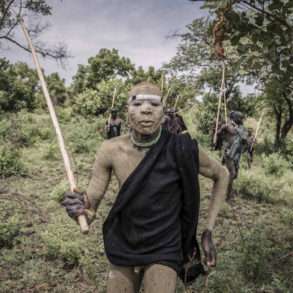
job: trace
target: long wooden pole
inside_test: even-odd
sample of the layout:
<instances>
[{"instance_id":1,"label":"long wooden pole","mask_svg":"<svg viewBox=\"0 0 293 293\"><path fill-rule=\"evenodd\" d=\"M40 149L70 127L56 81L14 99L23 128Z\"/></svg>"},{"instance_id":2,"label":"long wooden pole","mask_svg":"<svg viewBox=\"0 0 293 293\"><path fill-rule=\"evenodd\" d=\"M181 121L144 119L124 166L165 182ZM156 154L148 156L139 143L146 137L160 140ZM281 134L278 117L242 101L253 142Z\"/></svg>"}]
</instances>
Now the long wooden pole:
<instances>
[{"instance_id":1,"label":"long wooden pole","mask_svg":"<svg viewBox=\"0 0 293 293\"><path fill-rule=\"evenodd\" d=\"M225 121L227 124L227 111L226 104L225 85L225 64L223 60L222 67L222 79L220 93L218 103L217 115L216 122L216 126L214 135L213 140L214 146L217 142L217 135L219 123L221 107L222 103L222 96L223 98L224 107L225 115Z\"/></svg>"},{"instance_id":2,"label":"long wooden pole","mask_svg":"<svg viewBox=\"0 0 293 293\"><path fill-rule=\"evenodd\" d=\"M174 107L175 111L176 111L178 103L181 97L179 94L176 98Z\"/></svg>"},{"instance_id":3,"label":"long wooden pole","mask_svg":"<svg viewBox=\"0 0 293 293\"><path fill-rule=\"evenodd\" d=\"M257 125L256 131L251 145L250 148L251 152L256 141L257 136L262 122L264 114L264 111L263 111Z\"/></svg>"},{"instance_id":4,"label":"long wooden pole","mask_svg":"<svg viewBox=\"0 0 293 293\"><path fill-rule=\"evenodd\" d=\"M76 182L72 169L68 153L66 149L63 137L58 121L52 101L49 94L46 82L44 78L43 73L41 69L40 63L28 32L26 28L22 19L20 19L20 24L31 51L34 63L35 64L38 76L41 83L42 90L45 97L46 101L54 128L55 129L59 146L62 156L65 168L71 191L75 191L77 189ZM78 222L80 226L82 233L88 233L89 229L85 215L78 216Z\"/></svg>"},{"instance_id":5,"label":"long wooden pole","mask_svg":"<svg viewBox=\"0 0 293 293\"><path fill-rule=\"evenodd\" d=\"M112 98L112 102L111 106L110 111L114 108L116 96L117 90L117 88L115 88L114 91ZM110 125L111 117L112 117L111 113L109 114L108 123L108 128Z\"/></svg>"}]
</instances>

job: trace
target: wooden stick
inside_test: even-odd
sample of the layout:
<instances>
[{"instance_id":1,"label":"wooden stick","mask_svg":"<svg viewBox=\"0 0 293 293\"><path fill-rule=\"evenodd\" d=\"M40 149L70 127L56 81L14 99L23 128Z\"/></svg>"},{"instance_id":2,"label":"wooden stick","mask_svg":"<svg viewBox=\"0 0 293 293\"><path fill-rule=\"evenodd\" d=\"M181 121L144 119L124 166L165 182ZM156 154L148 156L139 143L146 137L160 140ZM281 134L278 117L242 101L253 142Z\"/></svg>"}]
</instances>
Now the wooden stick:
<instances>
[{"instance_id":1,"label":"wooden stick","mask_svg":"<svg viewBox=\"0 0 293 293\"><path fill-rule=\"evenodd\" d=\"M264 112L263 110L260 118L257 124L256 132L255 133L251 146L250 147L251 152L256 141L257 136L262 122L264 114Z\"/></svg>"},{"instance_id":2,"label":"wooden stick","mask_svg":"<svg viewBox=\"0 0 293 293\"><path fill-rule=\"evenodd\" d=\"M111 106L110 111L113 109L115 102L117 90L117 88L115 88L114 91L112 98L112 102ZM112 112L110 112L108 120L108 128L110 126L111 116L112 116L111 113Z\"/></svg>"},{"instance_id":3,"label":"wooden stick","mask_svg":"<svg viewBox=\"0 0 293 293\"><path fill-rule=\"evenodd\" d=\"M166 95L163 100L163 106L165 107L167 102L170 91L171 90L171 86L169 86L167 91Z\"/></svg>"},{"instance_id":4,"label":"wooden stick","mask_svg":"<svg viewBox=\"0 0 293 293\"><path fill-rule=\"evenodd\" d=\"M65 168L71 191L75 191L77 188L75 178L71 166L69 156L67 152L61 130L58 121L52 101L49 94L46 82L44 78L38 58L30 37L22 19L20 19L20 24L31 51L34 63L36 67L37 73L40 80L43 93L45 97L46 101L54 128L55 129L59 146L62 156ZM80 226L82 233L88 233L89 229L85 215L78 216L78 222Z\"/></svg>"},{"instance_id":5,"label":"wooden stick","mask_svg":"<svg viewBox=\"0 0 293 293\"><path fill-rule=\"evenodd\" d=\"M222 100L223 97L223 99L225 115L225 121L227 124L227 110L226 105L225 88L225 64L223 60L222 67L222 78L221 85L220 94L218 102L217 116L216 121L216 127L213 140L214 146L217 142L217 135L219 123Z\"/></svg>"},{"instance_id":6,"label":"wooden stick","mask_svg":"<svg viewBox=\"0 0 293 293\"><path fill-rule=\"evenodd\" d=\"M175 111L176 111L178 103L181 97L179 94L176 98L174 107Z\"/></svg>"}]
</instances>

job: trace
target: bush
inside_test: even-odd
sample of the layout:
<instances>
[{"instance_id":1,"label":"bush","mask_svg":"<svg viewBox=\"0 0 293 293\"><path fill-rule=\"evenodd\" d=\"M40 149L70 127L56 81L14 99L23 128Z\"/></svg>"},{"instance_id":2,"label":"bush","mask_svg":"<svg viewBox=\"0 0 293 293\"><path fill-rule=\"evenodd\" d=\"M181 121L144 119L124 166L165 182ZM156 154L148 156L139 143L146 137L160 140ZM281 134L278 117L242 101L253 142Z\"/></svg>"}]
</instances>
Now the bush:
<instances>
[{"instance_id":1,"label":"bush","mask_svg":"<svg viewBox=\"0 0 293 293\"><path fill-rule=\"evenodd\" d=\"M69 190L69 186L68 182L63 180L53 188L52 192L50 194L50 198L51 198L56 201L60 203L63 199L64 195L64 192Z\"/></svg>"},{"instance_id":2,"label":"bush","mask_svg":"<svg viewBox=\"0 0 293 293\"><path fill-rule=\"evenodd\" d=\"M49 160L53 160L51 161L58 160L60 156L60 151L57 145L55 144L57 143L52 143L48 145L46 150L43 156L44 159Z\"/></svg>"},{"instance_id":3,"label":"bush","mask_svg":"<svg viewBox=\"0 0 293 293\"><path fill-rule=\"evenodd\" d=\"M253 230L245 235L241 243L241 251L242 249L241 261L239 267L242 272L247 279L256 282L260 282L265 281L268 277L270 270L269 268L272 255L275 249L272 242L267 236L265 230L265 226L258 226Z\"/></svg>"},{"instance_id":4,"label":"bush","mask_svg":"<svg viewBox=\"0 0 293 293\"><path fill-rule=\"evenodd\" d=\"M284 174L290 166L288 162L279 154L278 153L274 153L268 156L262 155L262 162L264 169L266 175L274 175L280 177L284 175Z\"/></svg>"},{"instance_id":5,"label":"bush","mask_svg":"<svg viewBox=\"0 0 293 293\"><path fill-rule=\"evenodd\" d=\"M23 165L21 161L20 160L20 155L18 151L16 150L11 146L4 146L0 147L0 176L7 177L14 175L23 175L26 173Z\"/></svg>"},{"instance_id":6,"label":"bush","mask_svg":"<svg viewBox=\"0 0 293 293\"><path fill-rule=\"evenodd\" d=\"M91 115L95 115L99 113L102 109L102 102L101 98L96 90L88 89L83 92L79 94L75 97L73 108L76 112L84 116ZM106 111L106 109L103 110Z\"/></svg>"},{"instance_id":7,"label":"bush","mask_svg":"<svg viewBox=\"0 0 293 293\"><path fill-rule=\"evenodd\" d=\"M11 144L15 147L28 147L41 140L46 140L52 137L52 128L42 126L47 123L43 119L25 111L21 111L16 115L11 114L3 119L0 123L0 138L5 141Z\"/></svg>"},{"instance_id":8,"label":"bush","mask_svg":"<svg viewBox=\"0 0 293 293\"><path fill-rule=\"evenodd\" d=\"M264 175L263 169L257 168L253 170L242 170L239 177L235 182L236 189L244 198L257 200L258 202L275 203L284 203L290 206L293 205L292 195L293 183L293 176L292 172L288 171L280 178L276 178L272 176Z\"/></svg>"},{"instance_id":9,"label":"bush","mask_svg":"<svg viewBox=\"0 0 293 293\"><path fill-rule=\"evenodd\" d=\"M60 259L65 263L66 267L73 267L79 264L79 261L82 254L80 244L78 241L72 241L70 234L68 232L62 231L63 235L55 226L50 226L48 230L42 233L41 236L42 240L45 245L46 249L45 254L47 258L51 260ZM64 235L64 233L67 234L68 235Z\"/></svg>"},{"instance_id":10,"label":"bush","mask_svg":"<svg viewBox=\"0 0 293 293\"><path fill-rule=\"evenodd\" d=\"M11 220L7 223L0 223L0 249L4 248L4 247L8 248L12 248L14 243L14 239L19 235L20 231L20 224L17 222L13 220Z\"/></svg>"},{"instance_id":11,"label":"bush","mask_svg":"<svg viewBox=\"0 0 293 293\"><path fill-rule=\"evenodd\" d=\"M236 188L241 195L242 196L249 199L254 199L258 201L259 202L264 202L271 203L273 202L272 193L272 189L271 182L266 179L268 178L264 176L259 172L261 174L255 174L248 171L243 171L239 177L235 182Z\"/></svg>"}]
</instances>

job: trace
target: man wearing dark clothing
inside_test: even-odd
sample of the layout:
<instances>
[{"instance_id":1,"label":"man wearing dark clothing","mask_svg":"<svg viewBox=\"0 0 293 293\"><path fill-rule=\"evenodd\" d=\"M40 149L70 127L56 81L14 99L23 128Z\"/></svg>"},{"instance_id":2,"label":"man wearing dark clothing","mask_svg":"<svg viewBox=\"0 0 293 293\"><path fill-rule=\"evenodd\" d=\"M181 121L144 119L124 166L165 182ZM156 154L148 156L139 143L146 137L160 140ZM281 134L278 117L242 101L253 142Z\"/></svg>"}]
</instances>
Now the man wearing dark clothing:
<instances>
[{"instance_id":1,"label":"man wearing dark clothing","mask_svg":"<svg viewBox=\"0 0 293 293\"><path fill-rule=\"evenodd\" d=\"M111 115L110 119L106 122L106 134L108 139L115 137L120 136L121 130L122 121L117 115L117 111L116 109L112 109L111 111Z\"/></svg>"},{"instance_id":2,"label":"man wearing dark clothing","mask_svg":"<svg viewBox=\"0 0 293 293\"><path fill-rule=\"evenodd\" d=\"M230 177L227 198L228 200L232 198L234 193L233 190L233 182L237 177L240 163L241 155L244 149L247 144L247 131L243 125L243 121L244 117L242 113L234 111L232 111L229 116L230 120L227 124L222 125L218 132L218 136L217 140L222 141L224 151L222 163L226 166L230 173Z\"/></svg>"},{"instance_id":3,"label":"man wearing dark clothing","mask_svg":"<svg viewBox=\"0 0 293 293\"><path fill-rule=\"evenodd\" d=\"M133 87L129 94L128 107L128 117L130 128L129 134L114 138L103 142L96 156L91 180L86 193L82 195L77 193L67 193L63 203L69 215L75 219L80 215L85 215L91 223L108 186L112 173L117 177L119 184L119 191L114 204L103 226L103 233L105 250L110 263L110 271L108 276L107 293L135 293L139 291L143 274L144 292L149 293L175 293L177 274L184 280L184 270L199 257L199 250L196 240L196 230L199 211L199 195L198 174L208 177L214 181L208 215L207 227L202 235L202 246L207 266L211 267L216 265L216 252L212 239L212 232L218 212L222 203L225 199L228 182L228 171L216 161L209 157L195 141L188 134L176 135L162 129L163 108L160 89L155 85L144 82ZM190 276L188 269L185 276Z\"/></svg>"},{"instance_id":4,"label":"man wearing dark clothing","mask_svg":"<svg viewBox=\"0 0 293 293\"><path fill-rule=\"evenodd\" d=\"M174 108L170 108L172 109L167 109L166 113L164 116L162 127L168 130L170 133L175 134L179 134L186 131L187 129L187 128L182 117L182 116L177 113L176 112Z\"/></svg>"}]
</instances>

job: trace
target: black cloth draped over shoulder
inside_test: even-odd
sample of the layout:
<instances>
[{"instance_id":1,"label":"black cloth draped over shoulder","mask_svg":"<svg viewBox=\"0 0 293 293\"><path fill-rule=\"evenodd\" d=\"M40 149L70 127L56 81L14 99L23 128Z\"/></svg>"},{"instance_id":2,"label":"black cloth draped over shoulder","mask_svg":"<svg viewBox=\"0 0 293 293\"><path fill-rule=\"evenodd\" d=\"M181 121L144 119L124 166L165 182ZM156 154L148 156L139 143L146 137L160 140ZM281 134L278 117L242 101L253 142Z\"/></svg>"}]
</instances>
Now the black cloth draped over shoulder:
<instances>
[{"instance_id":1,"label":"black cloth draped over shoulder","mask_svg":"<svg viewBox=\"0 0 293 293\"><path fill-rule=\"evenodd\" d=\"M200 195L198 179L198 151L197 142L191 139L188 134L174 135L164 130L159 140L148 152L141 162L121 187L114 204L103 226L103 231L105 250L110 263L121 266L143 266L155 263L168 265L179 273L183 265L195 251L199 254L196 235L199 211Z\"/></svg>"}]
</instances>

